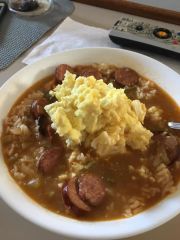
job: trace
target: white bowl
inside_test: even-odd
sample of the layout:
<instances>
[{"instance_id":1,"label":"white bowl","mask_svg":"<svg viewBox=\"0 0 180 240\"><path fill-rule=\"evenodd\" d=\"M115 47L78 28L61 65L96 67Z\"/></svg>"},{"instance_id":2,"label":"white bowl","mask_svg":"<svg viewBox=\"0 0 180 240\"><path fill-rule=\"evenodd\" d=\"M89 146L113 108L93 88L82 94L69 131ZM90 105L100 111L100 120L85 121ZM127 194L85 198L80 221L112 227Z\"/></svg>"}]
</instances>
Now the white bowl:
<instances>
[{"instance_id":1,"label":"white bowl","mask_svg":"<svg viewBox=\"0 0 180 240\"><path fill-rule=\"evenodd\" d=\"M57 233L75 238L88 239L118 239L139 234L155 228L171 219L180 213L180 185L176 192L170 195L162 201L149 209L131 218L108 221L94 222L79 221L61 216L51 212L35 202L26 195L15 182L9 174L6 166L3 160L2 151L0 148L0 195L8 205L25 218L40 226ZM52 74L55 68L58 64L65 63L72 65L95 63L103 63L116 64L120 66L126 66L134 69L142 75L156 82L171 95L178 104L180 104L180 76L170 68L155 60L146 56L126 50L105 48L88 48L73 50L50 56L34 64L27 66L18 72L5 83L0 90L0 94L1 98L0 105L1 112L0 117L0 133L2 130L2 122L11 107L17 98L21 94L34 83L48 75Z\"/></svg>"}]
</instances>

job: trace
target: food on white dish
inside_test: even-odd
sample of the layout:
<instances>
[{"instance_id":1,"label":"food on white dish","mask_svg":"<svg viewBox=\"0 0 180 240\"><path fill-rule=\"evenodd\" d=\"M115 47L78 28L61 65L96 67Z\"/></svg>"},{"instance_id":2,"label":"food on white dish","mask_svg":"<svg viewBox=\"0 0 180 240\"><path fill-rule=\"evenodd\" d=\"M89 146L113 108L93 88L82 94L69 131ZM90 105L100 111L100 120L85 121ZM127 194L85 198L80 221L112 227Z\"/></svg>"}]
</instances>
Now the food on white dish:
<instances>
[{"instance_id":1,"label":"food on white dish","mask_svg":"<svg viewBox=\"0 0 180 240\"><path fill-rule=\"evenodd\" d=\"M180 176L180 139L178 131L169 129L166 125L168 121L180 121L180 111L178 106L163 90L150 80L145 78L130 68L104 64L70 66L66 64L62 64L56 68L54 75L41 80L25 92L17 101L11 109L3 124L2 143L4 158L11 175L25 192L33 199L47 208L59 214L74 218L93 221L98 220L110 220L120 218L130 217L148 208L158 202L176 189Z\"/></svg>"}]
</instances>

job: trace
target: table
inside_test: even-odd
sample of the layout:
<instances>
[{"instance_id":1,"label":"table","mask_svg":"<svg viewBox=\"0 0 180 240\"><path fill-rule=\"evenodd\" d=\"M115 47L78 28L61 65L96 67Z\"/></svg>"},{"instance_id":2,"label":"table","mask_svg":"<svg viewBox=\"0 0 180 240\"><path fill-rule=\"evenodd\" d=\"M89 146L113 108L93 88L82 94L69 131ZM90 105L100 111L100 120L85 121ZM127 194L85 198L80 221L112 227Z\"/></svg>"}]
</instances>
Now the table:
<instances>
[{"instance_id":1,"label":"table","mask_svg":"<svg viewBox=\"0 0 180 240\"><path fill-rule=\"evenodd\" d=\"M12 210L0 199L0 239L5 240L30 240L34 239L43 240L68 240L68 238L62 237L56 234L52 233L37 226L24 219L17 214ZM105 28L107 29L111 28L115 21L123 14L113 11L98 8L77 3L74 4L76 8L74 12L71 17L75 20L82 22L82 23ZM160 227L147 233L134 237L129 238L126 240L167 240L171 239L175 240L179 240L180 236L180 215L177 217ZM32 50L30 49L25 53L18 58L12 65L5 70L0 72L0 86L11 76L20 69L26 65L22 63L22 59ZM180 61L151 53L148 55L162 62L170 67L180 74ZM42 41L47 37L49 33L38 42L38 44Z\"/></svg>"}]
</instances>

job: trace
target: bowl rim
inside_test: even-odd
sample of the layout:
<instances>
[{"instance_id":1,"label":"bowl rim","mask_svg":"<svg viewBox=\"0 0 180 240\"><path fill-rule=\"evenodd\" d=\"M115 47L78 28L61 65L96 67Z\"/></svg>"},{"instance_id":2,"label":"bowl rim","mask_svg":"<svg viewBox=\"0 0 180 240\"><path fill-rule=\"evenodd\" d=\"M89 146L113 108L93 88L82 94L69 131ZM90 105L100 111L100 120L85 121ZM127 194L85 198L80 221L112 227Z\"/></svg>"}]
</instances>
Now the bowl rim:
<instances>
[{"instance_id":1,"label":"bowl rim","mask_svg":"<svg viewBox=\"0 0 180 240\"><path fill-rule=\"evenodd\" d=\"M176 204L174 208L167 214L162 216L158 219L159 220L155 219L155 224L147 224L130 231L128 230L121 234L121 231L111 232L108 236L106 231L99 233L98 232L94 233L90 236L89 233L90 231L87 234L85 231L79 232L79 228L71 228L71 232L66 228L58 228L53 225L46 222L43 222L41 218L33 215L29 210L24 212L24 207L22 207L16 202L9 198L5 188L0 182L0 195L3 200L13 209L19 214L26 219L36 224L53 232L64 235L70 237L84 239L113 239L129 237L137 235L146 232L155 228L163 224L179 214L180 212L180 204ZM111 53L116 52L122 53L123 52L131 55L135 55L145 59L146 60L152 61L160 66L162 66L172 73L180 80L180 75L170 68L164 64L154 59L139 53L126 50L122 49L99 47L93 48L82 48L70 50L65 51L61 53L57 53L50 56L44 58L32 64L26 66L17 72L12 76L1 86L0 91L1 92L10 85L13 84L14 79L19 75L20 75L27 71L27 69L33 68L34 66L41 65L45 62L50 60L55 57L73 53L76 53L90 51L106 51ZM88 224L90 226L89 230L92 231L93 227L95 228L103 222L105 226L109 224L106 223L118 223L119 225L121 221L129 221L129 219L133 219L141 215L146 215L146 210L130 218L126 219L118 219L109 221L105 221L89 222L79 221L58 215L49 211L50 210L44 210L44 208L33 200L31 200L17 184L12 177L13 184L18 186L15 191L23 192L21 193L25 195L28 200L29 204L26 205L27 208L31 205L35 205L33 209L39 210L38 209L42 208L40 216L43 216L43 214L49 214L52 219L57 216L62 220L69 222L69 227L73 225L76 226L75 222L76 223L86 226L86 228ZM171 194L159 203L148 209L156 208L163 203L168 199L173 200L175 194Z\"/></svg>"}]
</instances>

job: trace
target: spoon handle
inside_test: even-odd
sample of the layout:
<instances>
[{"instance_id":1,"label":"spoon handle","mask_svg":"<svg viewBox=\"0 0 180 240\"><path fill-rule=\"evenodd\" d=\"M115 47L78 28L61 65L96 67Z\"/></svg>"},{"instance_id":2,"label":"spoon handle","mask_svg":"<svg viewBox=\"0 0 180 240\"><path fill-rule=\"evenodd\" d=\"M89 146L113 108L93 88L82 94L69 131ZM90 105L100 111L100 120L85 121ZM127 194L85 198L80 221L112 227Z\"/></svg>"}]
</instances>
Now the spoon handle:
<instances>
[{"instance_id":1,"label":"spoon handle","mask_svg":"<svg viewBox=\"0 0 180 240\"><path fill-rule=\"evenodd\" d=\"M176 122L168 122L168 126L173 129L179 129L180 131L180 123Z\"/></svg>"}]
</instances>

